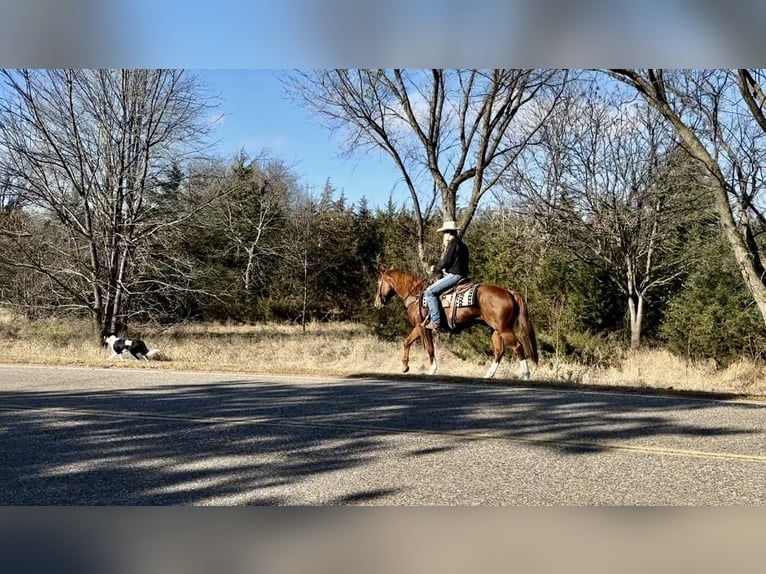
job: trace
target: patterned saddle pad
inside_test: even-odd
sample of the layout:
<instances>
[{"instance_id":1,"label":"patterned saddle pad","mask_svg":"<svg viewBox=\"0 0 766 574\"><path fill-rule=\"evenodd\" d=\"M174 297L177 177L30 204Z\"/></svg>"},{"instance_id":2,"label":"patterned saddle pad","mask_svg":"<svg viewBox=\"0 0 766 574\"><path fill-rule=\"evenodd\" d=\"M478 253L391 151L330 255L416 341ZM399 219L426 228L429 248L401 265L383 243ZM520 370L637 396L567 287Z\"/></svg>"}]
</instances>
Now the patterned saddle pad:
<instances>
[{"instance_id":1,"label":"patterned saddle pad","mask_svg":"<svg viewBox=\"0 0 766 574\"><path fill-rule=\"evenodd\" d=\"M471 307L476 306L476 291L479 285L475 283L458 284L457 291L450 289L440 296L440 302L444 308L449 308L452 304L453 298L456 298L456 307ZM421 305L426 308L425 292L421 296Z\"/></svg>"}]
</instances>

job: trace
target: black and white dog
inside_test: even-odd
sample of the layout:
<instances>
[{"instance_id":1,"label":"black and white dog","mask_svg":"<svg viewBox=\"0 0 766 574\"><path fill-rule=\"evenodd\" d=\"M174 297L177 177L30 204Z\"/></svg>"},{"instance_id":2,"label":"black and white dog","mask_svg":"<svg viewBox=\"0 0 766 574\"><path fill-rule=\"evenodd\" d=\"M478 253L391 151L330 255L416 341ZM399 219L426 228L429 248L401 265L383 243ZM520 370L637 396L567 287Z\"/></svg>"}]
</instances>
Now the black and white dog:
<instances>
[{"instance_id":1,"label":"black and white dog","mask_svg":"<svg viewBox=\"0 0 766 574\"><path fill-rule=\"evenodd\" d=\"M157 349L149 350L144 341L136 339L127 339L119 338L114 335L104 336L104 345L111 349L112 353L111 358L118 358L123 359L123 353L127 351L137 360L148 360L156 359L160 352Z\"/></svg>"}]
</instances>

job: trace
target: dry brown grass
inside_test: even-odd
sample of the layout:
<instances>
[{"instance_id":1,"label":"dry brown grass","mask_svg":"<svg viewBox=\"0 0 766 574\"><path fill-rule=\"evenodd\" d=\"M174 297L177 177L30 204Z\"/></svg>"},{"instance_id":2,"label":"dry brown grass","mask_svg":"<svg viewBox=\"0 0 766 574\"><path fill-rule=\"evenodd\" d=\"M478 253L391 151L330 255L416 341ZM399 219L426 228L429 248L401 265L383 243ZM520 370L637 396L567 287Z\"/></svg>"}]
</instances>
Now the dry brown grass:
<instances>
[{"instance_id":1,"label":"dry brown grass","mask_svg":"<svg viewBox=\"0 0 766 574\"><path fill-rule=\"evenodd\" d=\"M536 374L538 377L598 385L621 386L681 391L697 391L713 393L731 393L754 396L766 396L766 365L760 364L745 360L741 360L726 368L718 368L713 361L701 362L691 362L663 350L645 350L628 354L619 367L605 368L596 368L573 364L567 364L554 368L553 364L543 364Z\"/></svg>"},{"instance_id":2,"label":"dry brown grass","mask_svg":"<svg viewBox=\"0 0 766 574\"><path fill-rule=\"evenodd\" d=\"M98 346L90 324L84 321L54 320L28 322L5 312L0 314L0 362L16 363L211 371L264 372L281 374L352 375L363 373L397 374L401 372L401 342L381 342L371 335L364 326L350 323L309 324L304 334L300 326L271 324L259 325L188 325L162 329L155 327L134 327L129 335L145 339L150 347L160 349L164 360L149 363L109 359L109 351ZM743 394L753 396L766 396L766 369L764 365L741 361L725 369L716 369L712 363L693 364L664 351L644 351L628 355L619 368L601 369L570 363L557 363L544 356L532 379L580 385L604 385L622 387ZM450 338L443 336L437 344L439 374L480 378L487 366L482 360L462 360L450 351ZM420 346L414 345L411 350L410 373L423 374L428 368L426 354ZM515 378L519 364L514 360L503 360L495 378Z\"/></svg>"}]
</instances>

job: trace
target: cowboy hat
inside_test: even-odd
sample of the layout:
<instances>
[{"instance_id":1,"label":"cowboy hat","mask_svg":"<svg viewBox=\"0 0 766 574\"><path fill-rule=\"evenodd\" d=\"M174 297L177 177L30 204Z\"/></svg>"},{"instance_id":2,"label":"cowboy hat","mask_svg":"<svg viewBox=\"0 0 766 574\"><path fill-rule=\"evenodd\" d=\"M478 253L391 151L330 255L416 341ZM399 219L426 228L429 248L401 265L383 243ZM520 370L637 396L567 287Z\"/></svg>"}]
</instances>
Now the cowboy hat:
<instances>
[{"instance_id":1,"label":"cowboy hat","mask_svg":"<svg viewBox=\"0 0 766 574\"><path fill-rule=\"evenodd\" d=\"M444 224L436 231L439 232L454 231L458 231L457 223L453 220L449 220L444 222Z\"/></svg>"}]
</instances>

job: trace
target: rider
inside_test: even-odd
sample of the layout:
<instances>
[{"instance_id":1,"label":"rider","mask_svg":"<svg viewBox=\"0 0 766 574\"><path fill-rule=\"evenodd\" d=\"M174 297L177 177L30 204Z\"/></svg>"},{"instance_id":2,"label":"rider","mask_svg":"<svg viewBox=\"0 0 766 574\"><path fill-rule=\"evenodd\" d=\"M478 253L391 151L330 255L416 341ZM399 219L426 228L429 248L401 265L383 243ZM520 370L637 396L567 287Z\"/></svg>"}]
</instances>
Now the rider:
<instances>
[{"instance_id":1,"label":"rider","mask_svg":"<svg viewBox=\"0 0 766 574\"><path fill-rule=\"evenodd\" d=\"M436 231L443 233L443 240L444 252L438 263L430 269L438 278L443 270L443 277L439 278L425 290L426 299L429 310L430 322L426 326L435 331L440 331L440 306L438 298L441 293L454 286L463 278L468 276L469 272L468 260L469 256L468 248L458 235L458 228L455 221L445 221L443 226Z\"/></svg>"}]
</instances>

